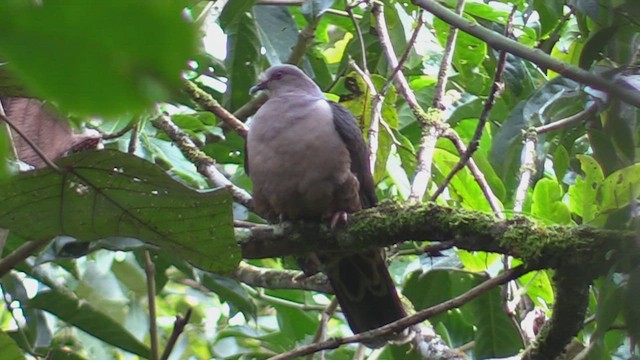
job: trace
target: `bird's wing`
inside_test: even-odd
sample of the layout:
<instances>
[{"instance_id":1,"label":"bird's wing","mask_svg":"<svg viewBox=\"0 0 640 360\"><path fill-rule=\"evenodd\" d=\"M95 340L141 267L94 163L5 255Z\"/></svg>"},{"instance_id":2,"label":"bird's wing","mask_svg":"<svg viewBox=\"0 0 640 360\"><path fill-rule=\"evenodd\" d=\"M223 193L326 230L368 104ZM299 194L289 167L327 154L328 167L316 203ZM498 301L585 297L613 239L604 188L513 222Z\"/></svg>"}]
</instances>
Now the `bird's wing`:
<instances>
[{"instance_id":1,"label":"bird's wing","mask_svg":"<svg viewBox=\"0 0 640 360\"><path fill-rule=\"evenodd\" d=\"M353 115L344 107L337 103L329 101L330 106L333 114L333 120L335 128L348 149L351 159L351 170L356 176L360 184L359 196L363 208L374 207L377 203L377 197L375 191L375 185L371 173L369 161L368 150L364 141L361 129L359 128Z\"/></svg>"}]
</instances>

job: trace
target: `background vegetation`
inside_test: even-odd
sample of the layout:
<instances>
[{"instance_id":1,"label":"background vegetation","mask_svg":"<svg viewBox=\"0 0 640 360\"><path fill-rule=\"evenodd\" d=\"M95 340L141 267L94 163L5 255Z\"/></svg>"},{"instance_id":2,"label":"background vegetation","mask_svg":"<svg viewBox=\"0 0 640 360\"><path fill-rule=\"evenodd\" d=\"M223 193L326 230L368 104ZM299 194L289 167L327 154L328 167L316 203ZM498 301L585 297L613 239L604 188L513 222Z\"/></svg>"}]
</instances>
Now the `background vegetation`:
<instances>
[{"instance_id":1,"label":"background vegetation","mask_svg":"<svg viewBox=\"0 0 640 360\"><path fill-rule=\"evenodd\" d=\"M4 305L0 315L0 351L3 359L123 359L292 358L312 353L327 359L481 359L512 356L527 358L630 359L640 331L636 298L640 291L636 223L640 172L638 168L640 81L638 69L640 9L634 0L393 1L295 0L175 1L5 0L0 2L1 200L0 282ZM273 230L251 212L250 181L243 170L245 123L265 98L252 98L248 91L264 68L284 61L300 65L331 98L352 110L369 142L379 198L391 201L354 218L350 229L334 234L315 223ZM367 350L350 333L322 275L302 280L290 256L328 247L389 246L390 270L413 317L390 330L420 323L422 335L410 344Z\"/></svg>"}]
</instances>

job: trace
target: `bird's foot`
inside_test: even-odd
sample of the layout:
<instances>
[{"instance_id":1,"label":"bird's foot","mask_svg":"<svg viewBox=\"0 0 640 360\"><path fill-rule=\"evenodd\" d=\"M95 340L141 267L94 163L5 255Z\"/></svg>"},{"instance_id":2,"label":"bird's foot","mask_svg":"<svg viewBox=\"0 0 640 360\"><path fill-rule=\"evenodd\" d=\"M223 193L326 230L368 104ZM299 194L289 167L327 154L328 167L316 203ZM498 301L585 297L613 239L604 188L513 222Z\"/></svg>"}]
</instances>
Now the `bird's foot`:
<instances>
[{"instance_id":1,"label":"bird's foot","mask_svg":"<svg viewBox=\"0 0 640 360\"><path fill-rule=\"evenodd\" d=\"M333 230L339 225L343 225L348 223L348 214L344 211L338 211L332 215L330 224L330 228Z\"/></svg>"}]
</instances>

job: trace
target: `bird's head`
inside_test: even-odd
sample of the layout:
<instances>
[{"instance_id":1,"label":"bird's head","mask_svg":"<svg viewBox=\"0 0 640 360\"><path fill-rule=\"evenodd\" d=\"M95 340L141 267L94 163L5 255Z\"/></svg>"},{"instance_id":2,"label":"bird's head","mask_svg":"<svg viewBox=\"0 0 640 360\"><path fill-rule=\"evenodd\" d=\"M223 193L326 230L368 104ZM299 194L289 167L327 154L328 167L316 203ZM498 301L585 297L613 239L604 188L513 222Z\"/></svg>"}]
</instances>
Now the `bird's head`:
<instances>
[{"instance_id":1,"label":"bird's head","mask_svg":"<svg viewBox=\"0 0 640 360\"><path fill-rule=\"evenodd\" d=\"M322 96L322 92L316 84L301 70L293 65L284 64L272 66L259 76L259 82L249 90L252 95L261 90L268 90L271 96L287 93L307 93Z\"/></svg>"}]
</instances>

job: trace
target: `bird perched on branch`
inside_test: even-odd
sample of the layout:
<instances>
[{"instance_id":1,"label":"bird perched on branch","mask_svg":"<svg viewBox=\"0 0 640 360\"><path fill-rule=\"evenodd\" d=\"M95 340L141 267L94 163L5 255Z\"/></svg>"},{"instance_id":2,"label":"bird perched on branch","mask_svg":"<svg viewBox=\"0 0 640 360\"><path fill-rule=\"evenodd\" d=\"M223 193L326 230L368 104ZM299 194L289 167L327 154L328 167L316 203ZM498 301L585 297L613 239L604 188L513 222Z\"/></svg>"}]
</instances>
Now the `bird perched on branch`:
<instances>
[{"instance_id":1,"label":"bird perched on branch","mask_svg":"<svg viewBox=\"0 0 640 360\"><path fill-rule=\"evenodd\" d=\"M278 65L270 68L260 76L260 82L251 89L252 93L262 90L268 91L269 98L253 117L247 141L245 167L253 182L253 201L256 212L271 221L292 220L330 221L332 227L346 221L348 213L375 206L377 202L375 188L370 169L368 153L361 131L351 113L341 105L327 100L319 87L299 69L291 65ZM353 332L358 333L374 329L406 316L380 250L372 249L353 253L328 252L316 253L313 257L330 281L344 314ZM369 342L368 346L380 346L387 340L401 337L397 334L389 338Z\"/></svg>"}]
</instances>

